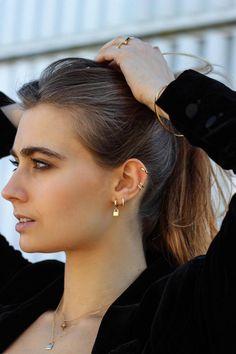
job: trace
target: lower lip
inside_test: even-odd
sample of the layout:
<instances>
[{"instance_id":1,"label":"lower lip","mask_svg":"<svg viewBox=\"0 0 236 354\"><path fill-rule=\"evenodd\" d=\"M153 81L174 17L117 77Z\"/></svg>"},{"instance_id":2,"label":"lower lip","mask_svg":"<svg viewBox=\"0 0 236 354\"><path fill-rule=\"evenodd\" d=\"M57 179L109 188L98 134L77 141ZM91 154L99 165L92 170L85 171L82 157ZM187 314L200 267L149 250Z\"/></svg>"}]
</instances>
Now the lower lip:
<instances>
[{"instance_id":1,"label":"lower lip","mask_svg":"<svg viewBox=\"0 0 236 354\"><path fill-rule=\"evenodd\" d=\"M20 223L20 222L16 224L15 229L18 233L19 231L19 233L24 231L31 227L35 224L35 221L29 221L31 222L26 222Z\"/></svg>"}]
</instances>

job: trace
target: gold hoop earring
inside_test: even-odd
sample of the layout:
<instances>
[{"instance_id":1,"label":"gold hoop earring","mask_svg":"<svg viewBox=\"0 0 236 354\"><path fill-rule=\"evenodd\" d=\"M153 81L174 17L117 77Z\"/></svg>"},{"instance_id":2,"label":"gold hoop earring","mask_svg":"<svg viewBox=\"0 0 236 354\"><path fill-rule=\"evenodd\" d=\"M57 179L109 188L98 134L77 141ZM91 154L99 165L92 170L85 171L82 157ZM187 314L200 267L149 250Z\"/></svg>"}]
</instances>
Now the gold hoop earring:
<instances>
[{"instance_id":1,"label":"gold hoop earring","mask_svg":"<svg viewBox=\"0 0 236 354\"><path fill-rule=\"evenodd\" d=\"M119 212L117 200L114 201L114 205L113 216L116 217L114 216L119 216Z\"/></svg>"}]
</instances>

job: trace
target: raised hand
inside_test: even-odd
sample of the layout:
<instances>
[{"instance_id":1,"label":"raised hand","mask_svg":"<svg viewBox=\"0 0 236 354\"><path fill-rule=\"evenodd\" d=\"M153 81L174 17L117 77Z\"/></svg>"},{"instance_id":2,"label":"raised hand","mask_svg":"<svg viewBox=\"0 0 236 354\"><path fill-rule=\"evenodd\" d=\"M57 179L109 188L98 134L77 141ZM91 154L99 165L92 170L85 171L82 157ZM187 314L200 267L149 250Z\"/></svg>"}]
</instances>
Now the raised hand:
<instances>
[{"instance_id":1,"label":"raised hand","mask_svg":"<svg viewBox=\"0 0 236 354\"><path fill-rule=\"evenodd\" d=\"M174 76L158 47L153 47L148 43L142 41L142 40L132 37L125 38L121 37L117 37L103 46L96 57L96 60L100 62L109 62L111 66L116 66L123 74L135 98L140 102L148 106L152 110L154 111L154 104L155 98L162 89L174 80Z\"/></svg>"}]
</instances>

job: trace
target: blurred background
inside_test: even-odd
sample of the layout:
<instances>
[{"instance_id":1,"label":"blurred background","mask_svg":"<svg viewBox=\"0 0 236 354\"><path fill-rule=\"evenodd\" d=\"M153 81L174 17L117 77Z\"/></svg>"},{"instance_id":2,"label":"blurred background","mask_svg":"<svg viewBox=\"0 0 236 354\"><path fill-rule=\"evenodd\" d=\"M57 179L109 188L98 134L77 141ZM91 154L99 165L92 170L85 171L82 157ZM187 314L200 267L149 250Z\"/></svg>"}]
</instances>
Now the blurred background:
<instances>
[{"instance_id":1,"label":"blurred background","mask_svg":"<svg viewBox=\"0 0 236 354\"><path fill-rule=\"evenodd\" d=\"M159 46L162 52L184 52L204 57L215 65L215 73L210 75L226 83L236 89L236 0L0 0L1 17L0 22L0 90L17 100L16 91L24 82L38 77L39 73L51 62L62 57L75 56L93 58L100 47L115 36L121 35L138 37ZM0 231L17 249L19 236L14 230L15 220L12 214L11 206L0 197ZM168 55L167 60L174 71L180 71L190 67L194 67L201 63L188 57ZM12 169L7 158L0 160L0 190L11 176ZM25 254L31 261L54 257L64 260L64 255Z\"/></svg>"}]
</instances>

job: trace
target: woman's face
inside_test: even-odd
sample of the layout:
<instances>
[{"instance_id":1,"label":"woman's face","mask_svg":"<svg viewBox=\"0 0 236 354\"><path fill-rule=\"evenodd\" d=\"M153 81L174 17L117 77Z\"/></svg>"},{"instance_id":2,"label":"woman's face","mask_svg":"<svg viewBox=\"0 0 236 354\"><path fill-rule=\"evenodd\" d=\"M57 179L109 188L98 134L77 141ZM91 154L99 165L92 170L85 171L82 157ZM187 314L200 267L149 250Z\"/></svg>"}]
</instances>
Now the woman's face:
<instances>
[{"instance_id":1,"label":"woman's face","mask_svg":"<svg viewBox=\"0 0 236 354\"><path fill-rule=\"evenodd\" d=\"M74 250L84 247L88 247L100 241L111 225L112 221L111 182L112 172L97 165L91 153L82 146L73 128L73 122L70 112L47 104L41 104L25 111L19 125L12 152L17 166L10 180L2 192L4 198L10 201L14 208L14 213L35 221L21 224L19 228L21 248L27 252L50 252Z\"/></svg>"}]
</instances>

